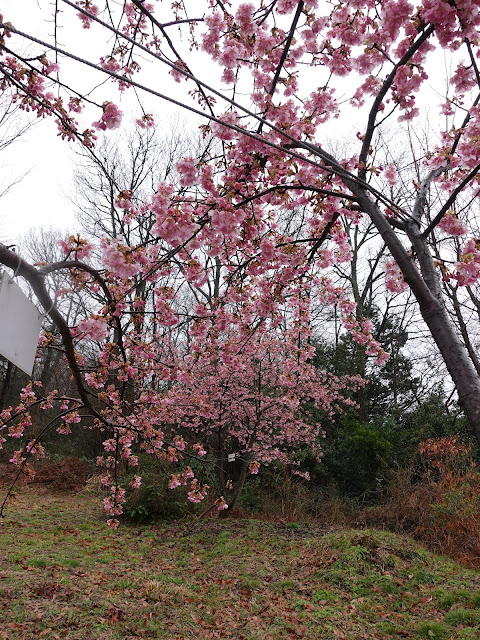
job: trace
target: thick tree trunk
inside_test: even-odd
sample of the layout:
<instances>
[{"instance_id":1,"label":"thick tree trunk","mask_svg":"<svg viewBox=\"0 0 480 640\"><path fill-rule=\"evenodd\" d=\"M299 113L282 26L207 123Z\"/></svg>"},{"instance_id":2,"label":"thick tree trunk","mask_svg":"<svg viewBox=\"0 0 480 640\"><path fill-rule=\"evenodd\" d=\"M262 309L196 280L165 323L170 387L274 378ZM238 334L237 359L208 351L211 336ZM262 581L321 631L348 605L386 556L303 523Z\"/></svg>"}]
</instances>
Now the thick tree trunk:
<instances>
[{"instance_id":1,"label":"thick tree trunk","mask_svg":"<svg viewBox=\"0 0 480 640\"><path fill-rule=\"evenodd\" d=\"M457 391L460 404L480 445L480 379L464 345L459 338L455 328L445 308L438 273L436 269L426 240L420 233L418 225L414 222L409 223L406 230L420 267L419 272L410 253L406 250L392 227L376 204L372 202L364 190L354 183L348 183L349 187L356 195L362 208L376 226L386 245L402 271L405 280L417 300L421 314L440 352Z\"/></svg>"},{"instance_id":2,"label":"thick tree trunk","mask_svg":"<svg viewBox=\"0 0 480 640\"><path fill-rule=\"evenodd\" d=\"M423 308L419 300L420 311L442 356L448 371L455 385L460 403L480 445L480 379L465 347L458 337L451 321L443 306L439 303L437 309Z\"/></svg>"}]
</instances>

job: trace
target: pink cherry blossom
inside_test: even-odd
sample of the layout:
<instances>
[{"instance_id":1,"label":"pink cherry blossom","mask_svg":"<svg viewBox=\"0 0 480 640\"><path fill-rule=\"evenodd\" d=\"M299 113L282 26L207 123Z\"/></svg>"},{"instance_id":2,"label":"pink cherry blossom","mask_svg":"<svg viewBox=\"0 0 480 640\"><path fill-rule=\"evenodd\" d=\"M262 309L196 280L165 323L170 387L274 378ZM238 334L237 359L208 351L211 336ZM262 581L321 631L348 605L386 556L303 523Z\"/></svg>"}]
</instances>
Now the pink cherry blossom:
<instances>
[{"instance_id":1,"label":"pink cherry blossom","mask_svg":"<svg viewBox=\"0 0 480 640\"><path fill-rule=\"evenodd\" d=\"M454 213L446 213L442 218L438 224L438 228L442 230L443 232L453 236L459 236L467 234L469 230L467 226L460 220L457 217Z\"/></svg>"},{"instance_id":2,"label":"pink cherry blossom","mask_svg":"<svg viewBox=\"0 0 480 640\"><path fill-rule=\"evenodd\" d=\"M385 267L386 279L385 283L388 290L395 293L399 293L405 291L408 287L407 283L404 280L403 275L400 269L397 264L394 260L390 260L385 263Z\"/></svg>"},{"instance_id":3,"label":"pink cherry blossom","mask_svg":"<svg viewBox=\"0 0 480 640\"><path fill-rule=\"evenodd\" d=\"M52 73L57 73L60 69L59 65L55 63L51 63L47 65L45 69L45 74L48 75Z\"/></svg>"},{"instance_id":4,"label":"pink cherry blossom","mask_svg":"<svg viewBox=\"0 0 480 640\"><path fill-rule=\"evenodd\" d=\"M141 485L141 477L137 475L135 475L133 479L129 483L132 488L136 489L140 487Z\"/></svg>"},{"instance_id":5,"label":"pink cherry blossom","mask_svg":"<svg viewBox=\"0 0 480 640\"><path fill-rule=\"evenodd\" d=\"M108 326L105 319L99 316L92 316L79 322L76 328L76 333L92 339L93 340L100 342L104 340L108 334Z\"/></svg>"},{"instance_id":6,"label":"pink cherry blossom","mask_svg":"<svg viewBox=\"0 0 480 640\"><path fill-rule=\"evenodd\" d=\"M466 243L461 251L460 260L455 266L456 270L452 276L458 280L459 285L464 286L470 286L478 282L480 278L480 250L477 241L473 239L469 239Z\"/></svg>"},{"instance_id":7,"label":"pink cherry blossom","mask_svg":"<svg viewBox=\"0 0 480 640\"><path fill-rule=\"evenodd\" d=\"M152 114L145 114L140 118L136 119L136 122L139 127L143 129L150 128L155 126L155 123L154 118Z\"/></svg>"},{"instance_id":8,"label":"pink cherry blossom","mask_svg":"<svg viewBox=\"0 0 480 640\"><path fill-rule=\"evenodd\" d=\"M119 128L122 120L123 113L116 105L111 102L105 102L103 106L103 113L100 121L94 122L92 126L95 128L100 130L113 129Z\"/></svg>"},{"instance_id":9,"label":"pink cherry blossom","mask_svg":"<svg viewBox=\"0 0 480 640\"><path fill-rule=\"evenodd\" d=\"M390 186L394 186L398 183L398 178L395 166L391 163L389 164L388 164L384 171L384 175L387 181Z\"/></svg>"},{"instance_id":10,"label":"pink cherry blossom","mask_svg":"<svg viewBox=\"0 0 480 640\"><path fill-rule=\"evenodd\" d=\"M195 184L197 180L197 170L195 164L195 160L190 157L185 157L177 163L176 168L180 175L180 184L183 186L191 186Z\"/></svg>"},{"instance_id":11,"label":"pink cherry blossom","mask_svg":"<svg viewBox=\"0 0 480 640\"><path fill-rule=\"evenodd\" d=\"M76 4L80 7L84 8L92 15L90 16L96 17L99 13L99 8L95 5L89 0L82 0ZM76 16L81 20L83 29L89 29L93 20L93 18L83 13L79 12Z\"/></svg>"}]
</instances>

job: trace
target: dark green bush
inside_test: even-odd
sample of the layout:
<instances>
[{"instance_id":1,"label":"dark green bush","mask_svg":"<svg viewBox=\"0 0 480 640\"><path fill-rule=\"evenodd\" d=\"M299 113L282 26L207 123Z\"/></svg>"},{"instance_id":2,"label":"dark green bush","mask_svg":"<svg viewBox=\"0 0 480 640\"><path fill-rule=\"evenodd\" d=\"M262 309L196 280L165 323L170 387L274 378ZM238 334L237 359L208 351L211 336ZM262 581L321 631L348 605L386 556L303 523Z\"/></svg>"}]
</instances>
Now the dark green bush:
<instances>
[{"instance_id":1,"label":"dark green bush","mask_svg":"<svg viewBox=\"0 0 480 640\"><path fill-rule=\"evenodd\" d=\"M346 417L333 438L327 440L325 444L324 467L324 473L328 481L333 481L339 488L342 494L349 497L375 497L382 484L384 466L390 464L395 457L398 446L399 435L390 422L386 420L383 424L365 423L357 423L350 417Z\"/></svg>"},{"instance_id":2,"label":"dark green bush","mask_svg":"<svg viewBox=\"0 0 480 640\"><path fill-rule=\"evenodd\" d=\"M168 476L160 470L149 468L141 471L142 483L139 489L128 488L124 508L124 518L129 521L137 523L146 523L158 521L173 520L181 517L192 510L186 496L184 488L168 489Z\"/></svg>"},{"instance_id":3,"label":"dark green bush","mask_svg":"<svg viewBox=\"0 0 480 640\"><path fill-rule=\"evenodd\" d=\"M124 507L124 518L132 522L143 523L174 520L189 514L202 512L209 507L208 496L203 503L193 504L188 500L189 485L169 490L168 485L171 473L179 473L187 464L183 461L175 465L160 461L148 454L140 454L138 468L128 470L125 478L120 479L122 486L126 486L129 480L136 474L141 476L141 485L137 490L127 485L126 500ZM204 471L204 465L192 459L188 461L195 475L203 483L208 484L211 488L211 494L215 495L214 484Z\"/></svg>"},{"instance_id":4,"label":"dark green bush","mask_svg":"<svg viewBox=\"0 0 480 640\"><path fill-rule=\"evenodd\" d=\"M262 489L260 479L257 475L246 480L239 499L239 505L243 508L253 513L264 512L264 492Z\"/></svg>"}]
</instances>

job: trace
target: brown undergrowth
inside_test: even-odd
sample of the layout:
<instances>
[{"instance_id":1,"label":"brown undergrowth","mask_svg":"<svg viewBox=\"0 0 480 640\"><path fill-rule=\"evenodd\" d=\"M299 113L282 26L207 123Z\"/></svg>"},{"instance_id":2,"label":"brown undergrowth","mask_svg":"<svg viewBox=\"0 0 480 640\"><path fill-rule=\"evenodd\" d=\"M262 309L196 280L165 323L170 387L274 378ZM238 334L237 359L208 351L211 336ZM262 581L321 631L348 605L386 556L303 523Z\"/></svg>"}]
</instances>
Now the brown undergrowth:
<instances>
[{"instance_id":1,"label":"brown undergrowth","mask_svg":"<svg viewBox=\"0 0 480 640\"><path fill-rule=\"evenodd\" d=\"M400 468L389 473L382 503L363 510L357 519L357 524L387 528L392 531L411 535L436 552L447 555L471 567L480 567L480 473L470 454L470 449L455 436L427 441L420 444L421 468Z\"/></svg>"},{"instance_id":2,"label":"brown undergrowth","mask_svg":"<svg viewBox=\"0 0 480 640\"><path fill-rule=\"evenodd\" d=\"M32 486L37 487L48 487L50 490L62 492L66 491L73 492L81 490L85 485L90 475L91 470L86 462L74 456L70 456L57 460L42 460L31 463L33 469L35 474ZM4 485L14 481L20 471L14 465L6 463L0 463L0 485ZM17 481L22 482L21 474Z\"/></svg>"}]
</instances>

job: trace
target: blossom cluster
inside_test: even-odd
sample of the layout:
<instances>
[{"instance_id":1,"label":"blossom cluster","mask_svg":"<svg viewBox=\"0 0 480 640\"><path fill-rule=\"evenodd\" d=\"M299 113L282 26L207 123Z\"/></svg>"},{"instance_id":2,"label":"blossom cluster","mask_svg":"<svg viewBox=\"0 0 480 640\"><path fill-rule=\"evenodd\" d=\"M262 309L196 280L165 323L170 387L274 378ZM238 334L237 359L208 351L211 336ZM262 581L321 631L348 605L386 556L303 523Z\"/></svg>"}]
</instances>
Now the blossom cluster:
<instances>
[{"instance_id":1,"label":"blossom cluster","mask_svg":"<svg viewBox=\"0 0 480 640\"><path fill-rule=\"evenodd\" d=\"M385 282L388 290L394 293L400 293L406 290L408 286L403 277L403 275L398 265L395 260L391 259L386 261L385 266L385 273L386 277Z\"/></svg>"}]
</instances>

